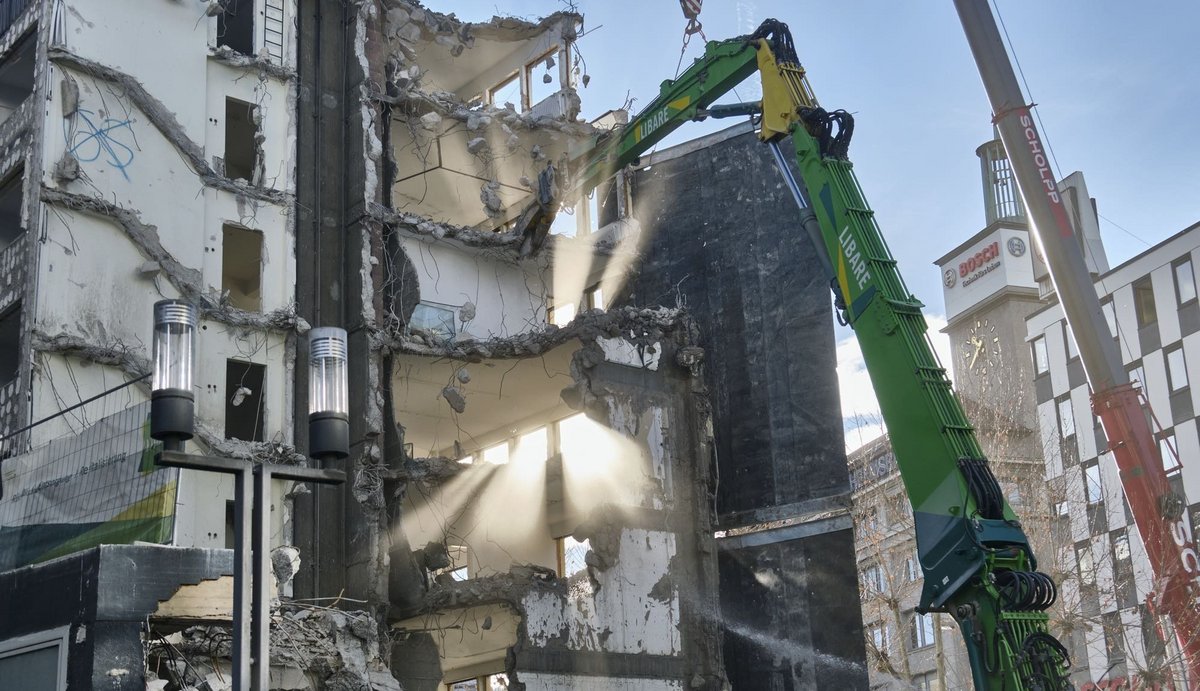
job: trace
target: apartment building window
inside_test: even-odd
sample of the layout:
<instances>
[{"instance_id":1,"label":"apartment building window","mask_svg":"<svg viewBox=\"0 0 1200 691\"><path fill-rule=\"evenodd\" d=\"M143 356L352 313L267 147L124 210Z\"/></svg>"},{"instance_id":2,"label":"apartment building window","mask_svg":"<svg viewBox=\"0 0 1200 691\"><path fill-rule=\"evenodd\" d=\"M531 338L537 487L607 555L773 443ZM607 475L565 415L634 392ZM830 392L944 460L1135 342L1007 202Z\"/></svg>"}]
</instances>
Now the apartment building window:
<instances>
[{"instance_id":1,"label":"apartment building window","mask_svg":"<svg viewBox=\"0 0 1200 691\"><path fill-rule=\"evenodd\" d=\"M878 622L868 626L868 633L869 639L878 653L885 654L889 651L890 643L889 627L884 623Z\"/></svg>"},{"instance_id":2,"label":"apartment building window","mask_svg":"<svg viewBox=\"0 0 1200 691\"><path fill-rule=\"evenodd\" d=\"M1178 471L1181 467L1178 456L1174 432L1165 432L1160 438L1158 443L1163 469L1168 473Z\"/></svg>"},{"instance_id":3,"label":"apartment building window","mask_svg":"<svg viewBox=\"0 0 1200 691\"><path fill-rule=\"evenodd\" d=\"M224 160L226 177L233 179L243 179L251 183L255 182L255 172L258 166L258 106L232 98L227 98L225 117L225 153Z\"/></svg>"},{"instance_id":4,"label":"apartment building window","mask_svg":"<svg viewBox=\"0 0 1200 691\"><path fill-rule=\"evenodd\" d=\"M1173 394L1187 388L1189 384L1184 353L1181 345L1166 352L1166 358L1170 391Z\"/></svg>"},{"instance_id":5,"label":"apartment building window","mask_svg":"<svg viewBox=\"0 0 1200 691\"><path fill-rule=\"evenodd\" d=\"M933 645L935 632L934 627L934 620L932 614L921 614L914 611L911 615L909 626L909 638L910 648L914 650L926 647Z\"/></svg>"},{"instance_id":6,"label":"apartment building window","mask_svg":"<svg viewBox=\"0 0 1200 691\"><path fill-rule=\"evenodd\" d=\"M928 673L914 675L913 680L913 688L917 691L942 691L942 687L939 685L936 672L926 672Z\"/></svg>"},{"instance_id":7,"label":"apartment building window","mask_svg":"<svg viewBox=\"0 0 1200 691\"><path fill-rule=\"evenodd\" d=\"M1128 536L1124 529L1111 534L1111 545L1113 557L1113 578L1119 607L1124 608L1136 605L1136 586Z\"/></svg>"},{"instance_id":8,"label":"apartment building window","mask_svg":"<svg viewBox=\"0 0 1200 691\"><path fill-rule=\"evenodd\" d=\"M222 4L222 10L217 16L218 36L217 41L219 46L224 46L244 55L254 55L254 20L256 0L225 0Z\"/></svg>"},{"instance_id":9,"label":"apartment building window","mask_svg":"<svg viewBox=\"0 0 1200 691\"><path fill-rule=\"evenodd\" d=\"M1177 302L1181 306L1197 299L1197 294L1191 258L1185 257L1173 263L1173 270Z\"/></svg>"},{"instance_id":10,"label":"apartment building window","mask_svg":"<svg viewBox=\"0 0 1200 691\"><path fill-rule=\"evenodd\" d=\"M862 574L864 587L871 593L880 594L887 594L889 590L886 577L880 565L874 564L864 569Z\"/></svg>"},{"instance_id":11,"label":"apartment building window","mask_svg":"<svg viewBox=\"0 0 1200 691\"><path fill-rule=\"evenodd\" d=\"M1096 461L1093 461L1084 467L1085 496L1088 504L1096 504L1103 500L1104 496L1102 479L1100 469Z\"/></svg>"},{"instance_id":12,"label":"apartment building window","mask_svg":"<svg viewBox=\"0 0 1200 691\"><path fill-rule=\"evenodd\" d=\"M1073 405L1069 396L1063 398L1056 403L1060 435L1063 440L1067 440L1075 435L1075 423L1073 415Z\"/></svg>"},{"instance_id":13,"label":"apartment building window","mask_svg":"<svg viewBox=\"0 0 1200 691\"><path fill-rule=\"evenodd\" d=\"M260 232L232 225L226 223L223 227L222 262L222 291L228 295L229 303L234 307L248 311L257 312L262 311L261 286L263 236Z\"/></svg>"},{"instance_id":14,"label":"apartment building window","mask_svg":"<svg viewBox=\"0 0 1200 691\"><path fill-rule=\"evenodd\" d=\"M479 456L484 462L495 465L504 465L508 463L510 458L509 447L508 441L494 446L483 449Z\"/></svg>"},{"instance_id":15,"label":"apartment building window","mask_svg":"<svg viewBox=\"0 0 1200 691\"><path fill-rule=\"evenodd\" d=\"M548 322L557 326L564 326L573 321L577 313L577 309L575 303L563 303L563 304L549 308L548 313Z\"/></svg>"},{"instance_id":16,"label":"apartment building window","mask_svg":"<svg viewBox=\"0 0 1200 691\"><path fill-rule=\"evenodd\" d=\"M908 583L917 581L920 577L919 558L915 548L912 553L905 560L905 575Z\"/></svg>"},{"instance_id":17,"label":"apartment building window","mask_svg":"<svg viewBox=\"0 0 1200 691\"><path fill-rule=\"evenodd\" d=\"M1048 353L1045 339L1042 335L1032 340L1032 349L1035 374L1040 375L1049 372Z\"/></svg>"},{"instance_id":18,"label":"apartment building window","mask_svg":"<svg viewBox=\"0 0 1200 691\"><path fill-rule=\"evenodd\" d=\"M1095 585L1096 581L1096 575L1094 562L1091 550L1090 544L1086 544L1076 548L1076 556L1080 580L1083 585Z\"/></svg>"},{"instance_id":19,"label":"apartment building window","mask_svg":"<svg viewBox=\"0 0 1200 691\"><path fill-rule=\"evenodd\" d=\"M19 348L21 317L21 304L18 302L0 315L0 387L8 385L18 377L20 364Z\"/></svg>"},{"instance_id":20,"label":"apartment building window","mask_svg":"<svg viewBox=\"0 0 1200 691\"><path fill-rule=\"evenodd\" d=\"M264 408L264 390L266 366L258 364L230 359L227 363L227 370L225 396L225 438L246 441L263 441L265 413Z\"/></svg>"},{"instance_id":21,"label":"apartment building window","mask_svg":"<svg viewBox=\"0 0 1200 691\"><path fill-rule=\"evenodd\" d=\"M1150 277L1146 276L1132 284L1137 322L1139 327L1148 326L1157 322L1157 315L1152 283Z\"/></svg>"}]
</instances>

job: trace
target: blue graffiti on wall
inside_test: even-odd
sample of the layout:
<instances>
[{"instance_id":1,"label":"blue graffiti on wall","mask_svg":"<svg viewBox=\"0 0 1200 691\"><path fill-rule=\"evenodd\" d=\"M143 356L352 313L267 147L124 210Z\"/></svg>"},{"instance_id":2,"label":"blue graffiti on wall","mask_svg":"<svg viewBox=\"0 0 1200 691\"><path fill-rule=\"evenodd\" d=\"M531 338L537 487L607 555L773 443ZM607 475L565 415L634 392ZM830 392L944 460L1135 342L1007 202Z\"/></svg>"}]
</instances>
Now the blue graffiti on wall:
<instances>
[{"instance_id":1,"label":"blue graffiti on wall","mask_svg":"<svg viewBox=\"0 0 1200 691\"><path fill-rule=\"evenodd\" d=\"M133 138L132 119L99 118L93 111L78 109L76 113L74 131L65 131L68 152L82 163L93 162L101 160L120 171L126 180L130 179L126 170L132 163L135 157L135 152L133 148L121 141L127 135ZM68 127L69 120L65 120L64 129Z\"/></svg>"}]
</instances>

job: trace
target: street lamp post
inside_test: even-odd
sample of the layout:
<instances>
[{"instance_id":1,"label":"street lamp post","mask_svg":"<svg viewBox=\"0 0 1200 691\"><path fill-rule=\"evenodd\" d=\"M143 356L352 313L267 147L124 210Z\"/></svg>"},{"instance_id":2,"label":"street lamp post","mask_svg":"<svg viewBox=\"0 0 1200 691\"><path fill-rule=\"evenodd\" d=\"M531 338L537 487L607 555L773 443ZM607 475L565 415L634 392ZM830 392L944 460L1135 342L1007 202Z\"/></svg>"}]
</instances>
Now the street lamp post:
<instances>
[{"instance_id":1,"label":"street lamp post","mask_svg":"<svg viewBox=\"0 0 1200 691\"><path fill-rule=\"evenodd\" d=\"M233 685L236 690L267 691L269 687L269 607L270 549L269 520L271 479L339 485L345 481L344 472L337 470L253 463L249 461L184 453L184 442L194 434L194 399L191 389L196 319L196 307L177 299L156 302L153 349L154 363L151 411L151 436L163 442L163 450L157 457L157 465L232 474L235 478L234 521L235 532ZM321 328L310 331L311 373L321 381L310 387L310 438L316 440L309 454L322 463L348 457L348 423L345 330L333 328Z\"/></svg>"}]
</instances>

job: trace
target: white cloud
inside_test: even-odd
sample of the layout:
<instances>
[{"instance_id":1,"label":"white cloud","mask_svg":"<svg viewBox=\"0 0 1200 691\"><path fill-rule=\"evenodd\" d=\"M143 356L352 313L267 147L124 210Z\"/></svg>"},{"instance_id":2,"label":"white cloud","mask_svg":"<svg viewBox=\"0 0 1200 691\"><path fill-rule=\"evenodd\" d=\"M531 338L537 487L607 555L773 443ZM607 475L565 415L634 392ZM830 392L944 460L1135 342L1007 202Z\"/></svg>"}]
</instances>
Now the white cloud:
<instances>
[{"instance_id":1,"label":"white cloud","mask_svg":"<svg viewBox=\"0 0 1200 691\"><path fill-rule=\"evenodd\" d=\"M838 365L838 374L846 449L848 453L883 435L885 430L875 393L855 335L850 331L837 342L836 352ZM948 324L943 315L926 315L929 336L938 357L944 367L951 368L952 362L949 338L940 331Z\"/></svg>"}]
</instances>

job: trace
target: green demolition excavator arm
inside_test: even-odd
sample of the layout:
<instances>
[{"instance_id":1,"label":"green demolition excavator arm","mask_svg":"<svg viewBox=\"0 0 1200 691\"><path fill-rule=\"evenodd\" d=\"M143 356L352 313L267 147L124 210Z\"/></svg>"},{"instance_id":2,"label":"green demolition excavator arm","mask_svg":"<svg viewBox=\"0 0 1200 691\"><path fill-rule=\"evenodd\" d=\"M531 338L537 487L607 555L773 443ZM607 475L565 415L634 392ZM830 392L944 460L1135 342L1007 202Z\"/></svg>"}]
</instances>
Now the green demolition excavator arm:
<instances>
[{"instance_id":1,"label":"green demolition excavator arm","mask_svg":"<svg viewBox=\"0 0 1200 691\"><path fill-rule=\"evenodd\" d=\"M760 139L769 145L802 210L802 227L816 243L833 288L839 319L854 329L888 429L899 469L911 502L924 585L918 610L948 613L959 623L969 656L978 691L1066 690L1069 663L1064 647L1048 633L1046 610L1056 599L1056 586L1049 577L1036 571L1036 562L1020 522L1006 501L946 375L929 342L921 304L906 287L846 157L853 126L849 113L823 110L814 99L785 24L769 19L752 35L707 44L705 54L678 78L663 83L658 97L626 125L598 137L569 162L572 196L593 188L687 121L734 115L755 117ZM762 80L763 101L722 106L713 102L757 70ZM549 226L549 220L535 212L525 216L525 229ZM781 150L790 135L797 180ZM542 204L552 217L554 204Z\"/></svg>"}]
</instances>

